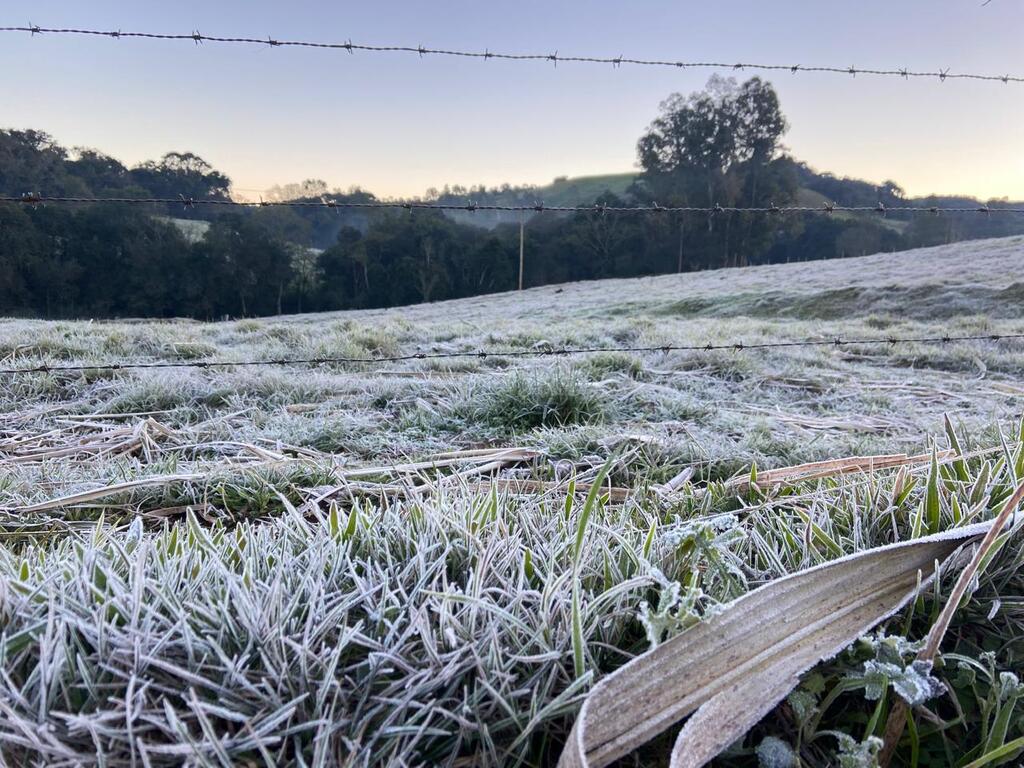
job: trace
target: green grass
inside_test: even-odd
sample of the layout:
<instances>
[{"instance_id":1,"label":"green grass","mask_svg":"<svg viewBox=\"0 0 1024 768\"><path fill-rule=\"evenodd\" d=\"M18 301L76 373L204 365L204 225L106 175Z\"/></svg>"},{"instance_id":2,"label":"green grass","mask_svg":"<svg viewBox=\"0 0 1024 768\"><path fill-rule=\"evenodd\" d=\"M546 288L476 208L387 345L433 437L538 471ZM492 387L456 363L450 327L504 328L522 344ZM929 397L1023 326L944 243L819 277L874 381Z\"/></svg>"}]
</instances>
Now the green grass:
<instances>
[{"instance_id":1,"label":"green grass","mask_svg":"<svg viewBox=\"0 0 1024 768\"><path fill-rule=\"evenodd\" d=\"M538 192L546 205L559 206L590 205L603 194L609 192L621 198L625 196L629 187L636 181L637 173L620 173L566 178L561 176L548 185L539 188Z\"/></svg>"},{"instance_id":2,"label":"green grass","mask_svg":"<svg viewBox=\"0 0 1024 768\"><path fill-rule=\"evenodd\" d=\"M604 421L608 407L595 388L569 371L557 369L543 374L513 374L495 385L487 386L472 391L461 404L456 405L456 411L464 421L491 427L506 435L514 435L530 430L545 427L563 427L592 424Z\"/></svg>"},{"instance_id":3,"label":"green grass","mask_svg":"<svg viewBox=\"0 0 1024 768\"><path fill-rule=\"evenodd\" d=\"M705 353L606 353L562 360L501 357L363 365L36 374L5 379L0 391L0 755L10 765L550 765L593 681L750 588L842 554L990 517L1023 472L1024 344L1008 341L942 345L824 347ZM247 359L620 345L651 345L868 336L1022 332L1011 300L1019 289L1020 237L862 259L582 284L401 309L214 323L0 321L0 351L9 365L163 359ZM869 754L895 696L929 674L947 687L921 704L898 752L898 765L1014 764L1024 735L1018 672L1024 664L1024 585L1020 529L1001 548L956 618L934 671L913 669L909 643L922 638L953 582L952 572L872 635L804 675L797 690L715 764L751 768L798 753L802 766L821 768ZM499 471L506 480L594 479L600 471L633 494L623 505L585 494L496 492L482 476L418 470L381 496L388 474L377 469L344 492L323 496L345 472L485 446L531 447L542 455ZM722 480L788 464L869 453L925 453L954 439L967 451L998 449L958 465L807 482L770 494L725 492ZM177 479L31 515L18 507L125 481L169 476ZM665 765L669 737L630 757L626 765ZM655 488L686 470L693 475L673 497Z\"/></svg>"}]
</instances>

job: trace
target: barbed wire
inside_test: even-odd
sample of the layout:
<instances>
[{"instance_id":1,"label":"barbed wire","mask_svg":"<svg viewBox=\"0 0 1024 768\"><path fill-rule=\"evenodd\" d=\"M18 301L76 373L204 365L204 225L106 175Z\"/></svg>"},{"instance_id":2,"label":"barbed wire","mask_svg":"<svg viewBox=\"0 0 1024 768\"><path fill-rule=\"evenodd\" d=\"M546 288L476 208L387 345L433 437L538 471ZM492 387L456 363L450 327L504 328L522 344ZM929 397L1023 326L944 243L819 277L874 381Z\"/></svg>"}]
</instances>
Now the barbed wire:
<instances>
[{"instance_id":1,"label":"barbed wire","mask_svg":"<svg viewBox=\"0 0 1024 768\"><path fill-rule=\"evenodd\" d=\"M708 61L693 61L617 56L563 55L556 51L548 53L511 53L446 49L417 46L356 44L349 40L342 42L322 42L237 36L215 36L203 34L197 30L187 34L136 32L132 31L45 27L31 25L0 27L0 32L19 32L34 35L51 34L176 41L191 41L197 45L207 42L346 51L353 54L359 52L416 54L420 57L439 56L486 60L522 61L602 64L617 67L625 65L683 69L714 69L766 71L842 74L851 76L864 75L947 80L968 80L1001 82L1005 84L1024 82L1024 76L966 73L940 69L932 71L901 68L861 68L854 66L814 66L754 63L731 63Z\"/></svg>"},{"instance_id":2,"label":"barbed wire","mask_svg":"<svg viewBox=\"0 0 1024 768\"><path fill-rule=\"evenodd\" d=\"M683 345L671 344L636 346L549 347L514 350L483 349L441 352L419 352L387 356L332 356L236 360L150 361L59 365L41 364L36 366L0 369L0 375L16 375L145 369L257 367L267 366L378 365L415 361L447 359L528 358L563 357L602 353L664 354L678 352L748 351L814 347L887 346L914 344L948 344L961 342L1023 340L1024 333L1000 334L986 334L903 337L845 338L765 341L750 343L740 341Z\"/></svg>"},{"instance_id":3,"label":"barbed wire","mask_svg":"<svg viewBox=\"0 0 1024 768\"><path fill-rule=\"evenodd\" d=\"M713 214L736 213L781 214L807 213L826 214L840 212L888 214L892 213L931 214L951 213L1024 214L1024 208L991 206L986 204L967 206L886 206L882 201L873 206L845 206L827 202L819 206L758 206L744 207L716 205L712 206L662 206L657 203L645 206L616 206L599 203L585 206L549 206L540 202L527 205L512 205L469 202L464 204L405 201L385 201L359 202L324 199L317 200L249 201L196 198L184 196L155 198L49 196L27 193L22 195L0 195L0 203L29 205L62 204L179 205L187 209L201 206L239 208L279 207L313 209L360 209L367 210L394 209L438 211L567 213L634 214L690 213Z\"/></svg>"}]
</instances>

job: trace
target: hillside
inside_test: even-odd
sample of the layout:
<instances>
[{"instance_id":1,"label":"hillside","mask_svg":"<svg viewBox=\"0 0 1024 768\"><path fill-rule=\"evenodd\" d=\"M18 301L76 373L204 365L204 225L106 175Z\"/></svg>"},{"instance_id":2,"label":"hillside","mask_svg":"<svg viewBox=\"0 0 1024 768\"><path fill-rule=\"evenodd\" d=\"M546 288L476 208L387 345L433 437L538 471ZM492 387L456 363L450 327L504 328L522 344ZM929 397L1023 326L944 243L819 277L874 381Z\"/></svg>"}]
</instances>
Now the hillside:
<instances>
[{"instance_id":1,"label":"hillside","mask_svg":"<svg viewBox=\"0 0 1024 768\"><path fill-rule=\"evenodd\" d=\"M19 762L130 764L142 748L153 766L220 760L221 764L552 765L592 682L755 587L841 555L920 536L924 508L939 510L925 532L987 519L1024 462L1020 422L1024 400L1024 343L1019 339L680 352L605 352L580 356L520 357L508 354L580 346L606 347L1022 333L1024 238L1014 237L855 258L561 285L408 307L207 323L186 320L99 322L0 321L0 367L324 357L381 357L464 351L466 358L273 366L59 371L0 375L0 562L5 674L0 683L0 746ZM891 639L864 641L803 676L798 698L777 707L716 765L754 768L760 745L797 750L808 766L837 765L844 729L860 744L879 704L865 695L867 664L877 653L909 671L912 651L950 587L946 576L883 626ZM1024 658L1024 576L1017 568L1020 532L994 558L944 644L949 693L927 702L942 731L919 726L921 755L965 754L980 744L977 723L957 721L957 711L978 712L1012 681L997 676ZM748 486L753 475L803 462L898 452L924 455L901 468ZM583 492L604 464L609 471L607 498L584 510ZM956 444L960 460L930 471L929 452ZM662 744L637 758L637 765L660 764ZM1006 720L1006 741L1024 735L1020 718ZM954 653L975 671L968 683L959 678ZM815 714L796 724L794 702Z\"/></svg>"},{"instance_id":2,"label":"hillside","mask_svg":"<svg viewBox=\"0 0 1024 768\"><path fill-rule=\"evenodd\" d=\"M539 199L552 206L562 206L585 205L592 203L605 193L609 192L619 197L625 197L629 188L637 180L638 173L619 173L615 174L592 175L575 177L559 177L549 184L538 188Z\"/></svg>"},{"instance_id":3,"label":"hillside","mask_svg":"<svg viewBox=\"0 0 1024 768\"><path fill-rule=\"evenodd\" d=\"M520 431L511 425L483 423L463 409L506 383L555 376L597 410L557 431L589 446L634 427L669 440L678 461L697 455L724 457L727 473L749 462L797 462L858 450L921 449L951 406L966 428L990 429L1019 413L1020 401L994 385L1002 380L1011 390L1022 366L1021 345L1011 342L899 347L857 347L654 355L618 354L557 360L503 359L499 351L571 346L638 346L845 337L932 336L1021 331L1023 238L1008 238L857 258L710 271L636 279L593 281L392 309L327 313L221 323L140 321L80 323L8 320L0 323L0 352L7 366L161 359L184 360L383 355L494 350L488 359L394 363L380 370L363 366L322 366L296 376L281 368L100 372L84 377L29 376L0 396L8 418L44 431L66 412L161 412L201 443L206 429L228 430L236 440L282 442L341 454L346 462L391 460L446 447L508 442ZM36 499L53 494L52 488L34 486L30 476L8 484L7 494ZM71 469L59 484L69 490L97 481L93 465ZM222 411L242 409L249 415L228 423L206 421ZM751 419L761 427L734 440L734 424ZM799 424L819 418L836 426L819 430ZM552 435L526 431L522 438L541 443ZM44 404L54 396L69 404L54 410ZM935 390L927 399L907 395L930 388ZM769 444L760 443L760 428L773 434Z\"/></svg>"}]
</instances>

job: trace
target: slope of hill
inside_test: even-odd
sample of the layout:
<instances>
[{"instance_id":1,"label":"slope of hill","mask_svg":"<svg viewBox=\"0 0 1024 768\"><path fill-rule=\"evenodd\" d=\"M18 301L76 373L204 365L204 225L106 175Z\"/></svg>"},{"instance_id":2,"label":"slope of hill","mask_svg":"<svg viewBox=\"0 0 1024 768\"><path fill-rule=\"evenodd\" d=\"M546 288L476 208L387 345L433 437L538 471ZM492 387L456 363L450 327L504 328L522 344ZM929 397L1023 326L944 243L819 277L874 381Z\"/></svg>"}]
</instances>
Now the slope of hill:
<instances>
[{"instance_id":1,"label":"slope of hill","mask_svg":"<svg viewBox=\"0 0 1024 768\"><path fill-rule=\"evenodd\" d=\"M619 197L625 197L629 188L635 182L637 173L619 173L573 177L558 177L550 184L538 188L539 199L543 200L545 204L561 206L584 205L592 203L603 194L609 192Z\"/></svg>"},{"instance_id":2,"label":"slope of hill","mask_svg":"<svg viewBox=\"0 0 1024 768\"><path fill-rule=\"evenodd\" d=\"M752 587L847 553L990 517L1024 469L1020 427L1024 349L1021 339L685 352L622 352L533 358L502 354L582 346L627 347L781 340L1024 333L1020 312L1024 237L849 259L564 285L412 307L217 323L0 321L2 367L162 360L179 362L325 357L396 357L425 352L462 352L468 357L284 366L42 372L5 377L0 394L0 656L0 753L11 763L130 765L143 750L150 765L176 765L185 759L226 764L553 764L584 695L596 679ZM974 671L966 683L948 658L945 694L926 703L942 730L923 721L902 754L961 755L979 747L985 707L1014 681L1000 674L1024 658L1024 588L1018 532L991 562L942 647ZM811 765L838 765L837 730L860 742L880 703L863 695L871 660L910 667L913 648L951 586L946 574L917 603L884 624L889 640L864 642L806 675L798 698L774 710L720 766L754 768L758 746L801 750ZM895 452L924 455L899 469L800 479L748 489L747 478L801 462ZM604 464L610 471L608 495L583 514L579 492ZM930 451L953 445L966 457L931 471ZM1008 717L1003 740L1024 737L1024 722ZM815 715L795 724L796 705Z\"/></svg>"}]
</instances>

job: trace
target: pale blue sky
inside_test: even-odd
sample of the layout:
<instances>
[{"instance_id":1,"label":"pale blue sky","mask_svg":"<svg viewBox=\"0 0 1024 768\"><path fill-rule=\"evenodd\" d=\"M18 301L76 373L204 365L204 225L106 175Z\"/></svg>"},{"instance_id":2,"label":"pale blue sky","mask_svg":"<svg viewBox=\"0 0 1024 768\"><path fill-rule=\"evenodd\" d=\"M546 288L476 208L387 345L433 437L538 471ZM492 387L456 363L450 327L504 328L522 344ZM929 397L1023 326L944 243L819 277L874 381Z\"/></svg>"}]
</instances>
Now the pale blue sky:
<instances>
[{"instance_id":1,"label":"pale blue sky","mask_svg":"<svg viewBox=\"0 0 1024 768\"><path fill-rule=\"evenodd\" d=\"M421 194L427 187L453 183L545 183L555 176L627 171L635 167L635 142L669 92L699 89L711 73L640 67L505 62L307 50L7 34L0 35L0 126L45 129L66 144L94 146L131 163L173 150L193 150L229 174L239 189L254 190L315 176L342 188L356 183L383 195ZM173 2L44 0L32 3L0 2L0 25L74 26L321 40L572 54L917 68L1024 75L1024 3L1017 0L864 0L854 3L736 0L674 2L637 0L394 2L332 2L249 0L177 0ZM894 178L914 194L953 192L1024 198L1024 84L919 81L809 74L772 76L792 127L785 141L796 156L823 170L873 179Z\"/></svg>"}]
</instances>

